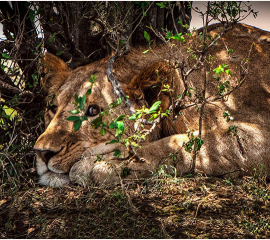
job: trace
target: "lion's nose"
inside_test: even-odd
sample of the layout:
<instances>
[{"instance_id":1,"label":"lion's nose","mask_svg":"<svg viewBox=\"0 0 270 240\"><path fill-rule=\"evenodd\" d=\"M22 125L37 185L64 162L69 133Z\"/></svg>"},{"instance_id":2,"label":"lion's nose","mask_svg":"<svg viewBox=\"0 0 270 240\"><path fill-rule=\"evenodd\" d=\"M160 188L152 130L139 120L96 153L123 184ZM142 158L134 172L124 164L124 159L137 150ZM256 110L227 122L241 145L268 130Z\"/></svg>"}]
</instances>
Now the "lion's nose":
<instances>
[{"instance_id":1,"label":"lion's nose","mask_svg":"<svg viewBox=\"0 0 270 240\"><path fill-rule=\"evenodd\" d=\"M49 161L53 156L57 154L58 153L48 150L38 150L36 149L35 151L36 153L46 164L47 165Z\"/></svg>"}]
</instances>

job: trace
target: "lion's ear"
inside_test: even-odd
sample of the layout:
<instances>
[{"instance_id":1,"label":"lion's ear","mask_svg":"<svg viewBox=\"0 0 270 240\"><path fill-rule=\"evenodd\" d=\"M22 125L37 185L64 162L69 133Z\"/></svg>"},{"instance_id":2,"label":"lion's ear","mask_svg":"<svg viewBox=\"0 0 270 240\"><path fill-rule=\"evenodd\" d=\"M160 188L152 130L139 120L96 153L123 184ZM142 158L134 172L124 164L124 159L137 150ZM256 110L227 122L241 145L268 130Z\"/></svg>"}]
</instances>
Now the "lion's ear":
<instances>
[{"instance_id":1,"label":"lion's ear","mask_svg":"<svg viewBox=\"0 0 270 240\"><path fill-rule=\"evenodd\" d=\"M43 60L43 64L44 68L43 71L46 75L42 78L41 83L44 89L48 92L53 93L59 89L64 83L70 74L70 70L64 61L57 57L52 54L46 52Z\"/></svg>"},{"instance_id":2,"label":"lion's ear","mask_svg":"<svg viewBox=\"0 0 270 240\"><path fill-rule=\"evenodd\" d=\"M171 74L170 68L168 66L165 62L157 62L146 67L137 75L133 77L133 78L126 88L126 92L130 97L132 101L138 102L142 101L146 103L148 107L158 100L158 98L165 100L167 101L163 101L162 106L165 109L169 103L169 98L165 95L169 95L165 92L161 92L162 86L163 84L167 84L170 82Z\"/></svg>"}]
</instances>

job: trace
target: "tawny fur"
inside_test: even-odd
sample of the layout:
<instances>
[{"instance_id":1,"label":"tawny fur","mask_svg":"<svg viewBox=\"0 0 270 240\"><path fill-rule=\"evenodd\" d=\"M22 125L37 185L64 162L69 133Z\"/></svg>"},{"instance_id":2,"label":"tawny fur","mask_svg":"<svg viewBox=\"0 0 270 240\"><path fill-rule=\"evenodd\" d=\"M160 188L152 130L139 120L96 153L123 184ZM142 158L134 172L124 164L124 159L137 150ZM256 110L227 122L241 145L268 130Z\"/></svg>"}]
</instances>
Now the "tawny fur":
<instances>
[{"instance_id":1,"label":"tawny fur","mask_svg":"<svg viewBox=\"0 0 270 240\"><path fill-rule=\"evenodd\" d=\"M162 122L137 152L142 159L135 158L128 161L117 159L113 156L113 149L121 149L123 154L127 156L126 150L120 144L112 145L104 144L114 138L109 132L102 137L99 133L100 129L93 129L90 122L97 117L89 117L88 121L84 121L79 131L73 132L73 123L67 120L74 107L73 103L75 93L82 96L90 86L88 81L91 75L97 75L97 81L94 85L92 94L87 97L86 105L97 104L102 108L108 108L108 104L116 100L111 84L107 81L106 70L106 60L102 60L74 70L70 70L63 61L47 53L44 62L47 75L43 83L50 95L55 94L54 104L59 107L55 115L49 110L45 113L46 130L37 141L35 148L40 151L48 150L58 153L49 159L48 165L43 162L41 156L37 155L37 166L41 184L52 186L61 186L73 181L85 185L94 182L109 184L117 182L124 167L131 169L131 175L127 178L135 178L146 177L155 172L159 166L164 165L170 170L170 165L176 168L178 174L185 174L191 169L192 161L192 155L186 152L183 147L183 143L188 141L187 129L198 131L198 123L199 115L195 108L191 108L181 111L185 113L175 121L170 117ZM208 175L225 175L231 173L252 174L254 168L263 170L268 176L270 172L270 144L268 140L270 136L269 126L270 122L270 85L269 81L270 45L265 39L269 39L270 33L242 24L237 24L233 30L227 34L223 41L219 41L217 46L213 47L209 53L215 57L215 68L220 64L228 64L235 78L232 82L239 78L241 62L247 57L252 43L254 44L249 65L249 73L244 84L223 101L218 101L213 104L207 104L203 118L203 128L202 137L205 143L197 157L196 169ZM169 96L165 91L160 94L161 80L169 84L172 76L177 79L177 73L168 68L165 60L169 58L168 49L162 46L155 49L156 54L142 54L143 49L135 49L118 60L114 66L114 74L121 84L124 91L134 103L137 109L144 105L149 106L158 100L162 100L162 109L166 109L171 103ZM202 75L202 70L196 70L190 75L189 80L192 87L200 87ZM206 97L214 95L216 90L214 87L215 79L209 75L208 80ZM180 49L173 57L179 60L185 56L186 47L189 43L192 47L193 42L189 42ZM178 79L174 87L173 97L176 98L184 87ZM238 126L239 138L228 133L228 127L233 124ZM115 109L115 117L120 114L129 114L128 110L122 105ZM223 111L229 111L235 120L228 123L223 118ZM127 135L133 134L132 121L126 121L129 127ZM213 37L218 32L217 25L209 28ZM229 56L223 43L234 50ZM102 161L97 161L98 153L102 157ZM174 161L170 154L177 156ZM214 70L208 65L209 71Z\"/></svg>"}]
</instances>

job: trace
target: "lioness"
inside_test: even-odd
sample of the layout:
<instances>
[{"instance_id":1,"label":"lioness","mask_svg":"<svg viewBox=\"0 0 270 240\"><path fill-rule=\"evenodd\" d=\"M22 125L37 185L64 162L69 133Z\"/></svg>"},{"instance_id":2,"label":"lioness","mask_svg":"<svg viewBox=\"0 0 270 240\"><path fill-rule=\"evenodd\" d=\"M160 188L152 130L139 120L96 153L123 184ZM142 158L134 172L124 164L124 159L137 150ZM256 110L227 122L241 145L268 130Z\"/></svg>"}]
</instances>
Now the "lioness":
<instances>
[{"instance_id":1,"label":"lioness","mask_svg":"<svg viewBox=\"0 0 270 240\"><path fill-rule=\"evenodd\" d=\"M195 108L189 108L182 111L182 115L175 120L170 116L162 121L137 151L139 158L130 156L125 148L120 143L106 144L115 137L109 132L102 136L99 128L93 128L91 122L98 117L101 111L108 109L108 105L117 100L112 85L107 78L107 58L73 70L69 69L63 61L55 56L46 53L44 61L46 75L43 84L49 96L54 96L52 106L45 112L45 120L46 130L38 139L34 147L37 154L37 171L40 177L40 184L55 187L62 186L74 182L84 185L94 182L109 184L117 182L121 176L122 169L126 167L130 170L127 178L139 178L148 176L153 173L162 165L173 166L179 175L189 172L192 164L192 155L184 150L183 143L190 141L186 130L198 130L198 124L199 114ZM239 67L241 63L247 56L253 42L254 43L249 66L249 73L243 85L224 100L210 103L205 105L202 136L204 143L196 159L196 169L208 175L224 175L232 173L245 174L251 174L254 168L260 169L269 175L270 171L270 133L269 129L270 117L270 76L269 72L270 54L270 33L242 24L237 24L234 29L230 32L211 49L210 54L215 57L215 68L220 64L228 64L234 76L239 76ZM177 72L169 70L166 64L166 48L158 47L155 54L150 53L143 55L141 50L134 49L127 55L119 59L114 65L114 73L125 93L138 109L144 105L148 107L158 100L162 101L161 105L162 109L168 108L171 103L168 94L161 91L160 78L167 82L172 75L177 79ZM84 114L87 118L78 131L74 131L73 122L67 120L74 108L74 95L83 96L91 85L89 78L93 75L97 77L92 89L92 93L87 96ZM189 78L190 83L195 88L198 81L202 76L202 69L194 71ZM121 114L131 114L124 104L120 104L113 113L115 117ZM208 81L206 97L212 94L212 86L215 81L210 73ZM133 126L134 122L125 120L129 128L125 131L126 137L134 132ZM182 84L179 80L172 95L176 98L183 88ZM229 111L234 118L234 122L227 122L223 116L224 111ZM231 125L237 126L237 134L233 135L227 131ZM114 149L120 149L123 156L118 158L114 156ZM225 45L234 50L232 54L228 54ZM110 117L104 115L104 122ZM212 34L216 33L213 27ZM180 53L179 58L183 57Z\"/></svg>"}]
</instances>

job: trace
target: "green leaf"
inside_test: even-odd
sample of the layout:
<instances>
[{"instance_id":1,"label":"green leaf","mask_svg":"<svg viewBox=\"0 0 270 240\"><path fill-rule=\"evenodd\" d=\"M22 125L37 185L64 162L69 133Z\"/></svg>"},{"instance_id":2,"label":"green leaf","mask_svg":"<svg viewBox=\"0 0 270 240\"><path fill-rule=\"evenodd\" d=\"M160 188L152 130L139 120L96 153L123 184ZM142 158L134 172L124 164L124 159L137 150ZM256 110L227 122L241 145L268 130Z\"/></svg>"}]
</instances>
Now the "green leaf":
<instances>
[{"instance_id":1,"label":"green leaf","mask_svg":"<svg viewBox=\"0 0 270 240\"><path fill-rule=\"evenodd\" d=\"M150 42L150 38L149 34L145 31L144 32L144 37L148 42L149 44Z\"/></svg>"},{"instance_id":2,"label":"green leaf","mask_svg":"<svg viewBox=\"0 0 270 240\"><path fill-rule=\"evenodd\" d=\"M115 121L122 121L125 117L127 115L120 115L120 117L119 115Z\"/></svg>"},{"instance_id":3,"label":"green leaf","mask_svg":"<svg viewBox=\"0 0 270 240\"><path fill-rule=\"evenodd\" d=\"M36 47L37 49L42 46L43 42L40 42Z\"/></svg>"},{"instance_id":4,"label":"green leaf","mask_svg":"<svg viewBox=\"0 0 270 240\"><path fill-rule=\"evenodd\" d=\"M126 177L130 175L131 175L131 171L128 167L124 167L126 168L123 168L122 173L122 177Z\"/></svg>"},{"instance_id":5,"label":"green leaf","mask_svg":"<svg viewBox=\"0 0 270 240\"><path fill-rule=\"evenodd\" d=\"M71 111L69 112L73 114L78 114L79 112L79 110L77 109L75 109Z\"/></svg>"},{"instance_id":6,"label":"green leaf","mask_svg":"<svg viewBox=\"0 0 270 240\"><path fill-rule=\"evenodd\" d=\"M117 101L114 102L109 104L109 108L114 108L118 106L120 103L121 105L122 99L120 98L118 98Z\"/></svg>"},{"instance_id":7,"label":"green leaf","mask_svg":"<svg viewBox=\"0 0 270 240\"><path fill-rule=\"evenodd\" d=\"M118 149L115 149L114 152L114 156L119 157L121 153L122 152Z\"/></svg>"},{"instance_id":8,"label":"green leaf","mask_svg":"<svg viewBox=\"0 0 270 240\"><path fill-rule=\"evenodd\" d=\"M125 43L125 41L124 40L120 40L119 43L119 47L121 48Z\"/></svg>"},{"instance_id":9,"label":"green leaf","mask_svg":"<svg viewBox=\"0 0 270 240\"><path fill-rule=\"evenodd\" d=\"M229 112L228 111L224 111L223 114L224 119L225 117L230 116Z\"/></svg>"},{"instance_id":10,"label":"green leaf","mask_svg":"<svg viewBox=\"0 0 270 240\"><path fill-rule=\"evenodd\" d=\"M228 67L228 65L224 64L223 63L221 67L224 69Z\"/></svg>"},{"instance_id":11,"label":"green leaf","mask_svg":"<svg viewBox=\"0 0 270 240\"><path fill-rule=\"evenodd\" d=\"M150 107L149 112L152 113L156 111L159 107L161 103L161 101L158 101L156 102Z\"/></svg>"},{"instance_id":12,"label":"green leaf","mask_svg":"<svg viewBox=\"0 0 270 240\"><path fill-rule=\"evenodd\" d=\"M78 121L74 122L74 127L73 125L75 133L77 131L78 131L82 124L82 121L79 119Z\"/></svg>"},{"instance_id":13,"label":"green leaf","mask_svg":"<svg viewBox=\"0 0 270 240\"><path fill-rule=\"evenodd\" d=\"M116 129L115 137L120 137L122 135L122 131L118 129Z\"/></svg>"},{"instance_id":14,"label":"green leaf","mask_svg":"<svg viewBox=\"0 0 270 240\"><path fill-rule=\"evenodd\" d=\"M92 93L92 89L91 88L87 90L86 95L90 95Z\"/></svg>"},{"instance_id":15,"label":"green leaf","mask_svg":"<svg viewBox=\"0 0 270 240\"><path fill-rule=\"evenodd\" d=\"M147 50L141 53L145 54L150 51L148 50L150 49Z\"/></svg>"},{"instance_id":16,"label":"green leaf","mask_svg":"<svg viewBox=\"0 0 270 240\"><path fill-rule=\"evenodd\" d=\"M136 120L137 119L137 115L135 114L133 114L130 118L129 116L129 120Z\"/></svg>"},{"instance_id":17,"label":"green leaf","mask_svg":"<svg viewBox=\"0 0 270 240\"><path fill-rule=\"evenodd\" d=\"M168 31L166 34L166 39L170 39L173 35L172 36L172 31Z\"/></svg>"},{"instance_id":18,"label":"green leaf","mask_svg":"<svg viewBox=\"0 0 270 240\"><path fill-rule=\"evenodd\" d=\"M104 112L107 117L109 114L108 110L104 109Z\"/></svg>"},{"instance_id":19,"label":"green leaf","mask_svg":"<svg viewBox=\"0 0 270 240\"><path fill-rule=\"evenodd\" d=\"M232 76L232 74L228 68L226 71L225 69L226 74Z\"/></svg>"},{"instance_id":20,"label":"green leaf","mask_svg":"<svg viewBox=\"0 0 270 240\"><path fill-rule=\"evenodd\" d=\"M175 34L174 36L170 36L169 38L177 40L183 42L185 42L185 39L182 35L181 37L182 33L178 33L180 34Z\"/></svg>"},{"instance_id":21,"label":"green leaf","mask_svg":"<svg viewBox=\"0 0 270 240\"><path fill-rule=\"evenodd\" d=\"M78 99L78 94L75 94L75 101L77 104L79 100Z\"/></svg>"},{"instance_id":22,"label":"green leaf","mask_svg":"<svg viewBox=\"0 0 270 240\"><path fill-rule=\"evenodd\" d=\"M59 50L56 54L58 56L60 56L64 51Z\"/></svg>"},{"instance_id":23,"label":"green leaf","mask_svg":"<svg viewBox=\"0 0 270 240\"><path fill-rule=\"evenodd\" d=\"M154 119L158 117L160 115L156 114L153 114L152 116Z\"/></svg>"},{"instance_id":24,"label":"green leaf","mask_svg":"<svg viewBox=\"0 0 270 240\"><path fill-rule=\"evenodd\" d=\"M110 123L109 128L114 129L112 128L117 128L118 126L118 124L114 121Z\"/></svg>"},{"instance_id":25,"label":"green leaf","mask_svg":"<svg viewBox=\"0 0 270 240\"><path fill-rule=\"evenodd\" d=\"M121 130L122 132L124 129L124 123L121 121L116 122L117 124L117 128Z\"/></svg>"},{"instance_id":26,"label":"green leaf","mask_svg":"<svg viewBox=\"0 0 270 240\"><path fill-rule=\"evenodd\" d=\"M155 4L161 8L166 8L166 6L164 2L159 2L161 3L157 3Z\"/></svg>"},{"instance_id":27,"label":"green leaf","mask_svg":"<svg viewBox=\"0 0 270 240\"><path fill-rule=\"evenodd\" d=\"M111 140L108 144L112 144L120 142L119 141L115 139Z\"/></svg>"},{"instance_id":28,"label":"green leaf","mask_svg":"<svg viewBox=\"0 0 270 240\"><path fill-rule=\"evenodd\" d=\"M49 103L50 106L53 106L53 103L55 98L55 94L51 96L48 97L52 99L51 100Z\"/></svg>"},{"instance_id":29,"label":"green leaf","mask_svg":"<svg viewBox=\"0 0 270 240\"><path fill-rule=\"evenodd\" d=\"M91 75L90 79L89 80L93 85L96 80L97 76L95 75Z\"/></svg>"},{"instance_id":30,"label":"green leaf","mask_svg":"<svg viewBox=\"0 0 270 240\"><path fill-rule=\"evenodd\" d=\"M94 119L91 123L94 128L98 128L102 123L102 116L97 117L99 118Z\"/></svg>"},{"instance_id":31,"label":"green leaf","mask_svg":"<svg viewBox=\"0 0 270 240\"><path fill-rule=\"evenodd\" d=\"M195 150L198 151L199 151L202 146L204 142L203 140L198 137L195 138L196 146Z\"/></svg>"},{"instance_id":32,"label":"green leaf","mask_svg":"<svg viewBox=\"0 0 270 240\"><path fill-rule=\"evenodd\" d=\"M36 82L37 80L38 82L38 77L36 72L31 75L33 80Z\"/></svg>"},{"instance_id":33,"label":"green leaf","mask_svg":"<svg viewBox=\"0 0 270 240\"><path fill-rule=\"evenodd\" d=\"M84 94L83 97L79 97L78 103L79 101L79 106L80 110L83 110L85 105L86 100L86 96Z\"/></svg>"},{"instance_id":34,"label":"green leaf","mask_svg":"<svg viewBox=\"0 0 270 240\"><path fill-rule=\"evenodd\" d=\"M78 116L71 116L66 119L69 121L73 121L74 122L80 120L80 117Z\"/></svg>"},{"instance_id":35,"label":"green leaf","mask_svg":"<svg viewBox=\"0 0 270 240\"><path fill-rule=\"evenodd\" d=\"M55 33L50 37L49 42L52 43L56 40L55 39L56 33Z\"/></svg>"},{"instance_id":36,"label":"green leaf","mask_svg":"<svg viewBox=\"0 0 270 240\"><path fill-rule=\"evenodd\" d=\"M5 53L2 53L2 57L6 59L10 59L11 57Z\"/></svg>"},{"instance_id":37,"label":"green leaf","mask_svg":"<svg viewBox=\"0 0 270 240\"><path fill-rule=\"evenodd\" d=\"M105 135L106 131L106 130L103 126L100 131L100 135L103 136Z\"/></svg>"},{"instance_id":38,"label":"green leaf","mask_svg":"<svg viewBox=\"0 0 270 240\"><path fill-rule=\"evenodd\" d=\"M32 23L34 21L35 13L35 11L31 9L29 9L29 12L28 17Z\"/></svg>"},{"instance_id":39,"label":"green leaf","mask_svg":"<svg viewBox=\"0 0 270 240\"><path fill-rule=\"evenodd\" d=\"M88 117L87 116L83 116L82 118L81 116L81 121L89 120L88 119Z\"/></svg>"}]
</instances>

